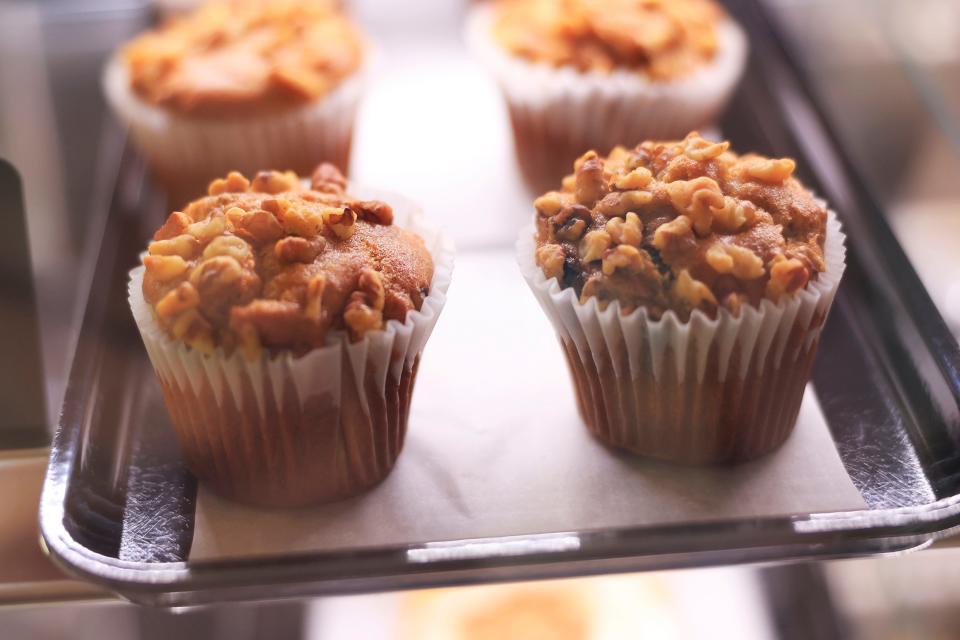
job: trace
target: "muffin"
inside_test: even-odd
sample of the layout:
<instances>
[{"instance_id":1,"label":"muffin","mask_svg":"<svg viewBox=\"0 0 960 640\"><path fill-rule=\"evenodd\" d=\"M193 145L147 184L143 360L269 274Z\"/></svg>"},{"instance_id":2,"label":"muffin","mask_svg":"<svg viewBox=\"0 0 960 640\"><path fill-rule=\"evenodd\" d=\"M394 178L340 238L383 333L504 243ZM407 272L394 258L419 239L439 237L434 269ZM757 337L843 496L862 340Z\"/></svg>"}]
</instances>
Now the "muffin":
<instances>
[{"instance_id":1,"label":"muffin","mask_svg":"<svg viewBox=\"0 0 960 640\"><path fill-rule=\"evenodd\" d=\"M711 123L723 107L743 71L747 49L744 33L713 0L495 0L492 5L473 8L468 23L467 40L493 73L504 94L510 115L520 169L529 186L538 193L552 187L566 174L572 161L590 148L606 152L619 143L681 137L691 130Z\"/></svg>"},{"instance_id":2,"label":"muffin","mask_svg":"<svg viewBox=\"0 0 960 640\"><path fill-rule=\"evenodd\" d=\"M535 227L523 231L517 245L522 272L555 328L572 374L579 410L590 432L607 444L647 456L685 463L720 463L753 459L778 447L793 430L824 322L844 270L844 237L836 217L793 177L794 160L731 153L728 142L710 142L694 132L681 141L645 142L632 149L617 147L605 158L591 151L579 158L560 188L536 199Z\"/></svg>"},{"instance_id":3,"label":"muffin","mask_svg":"<svg viewBox=\"0 0 960 640\"><path fill-rule=\"evenodd\" d=\"M143 34L120 49L107 65L104 77L105 93L115 113L128 125L134 143L145 156L154 175L167 190L173 202L179 204L202 190L210 180L235 169L250 175L265 165L306 174L321 161L331 162L344 171L348 169L353 127L361 93L366 47L358 29L327 0L227 0L208 4L182 17L171 18L158 28Z\"/></svg>"},{"instance_id":4,"label":"muffin","mask_svg":"<svg viewBox=\"0 0 960 640\"><path fill-rule=\"evenodd\" d=\"M345 177L333 165L321 165L307 188L293 172L260 171L251 181L236 171L211 183L207 195L170 214L143 256L143 265L131 271L128 299L162 389L162 393L187 466L199 479L223 495L244 502L272 506L296 506L331 501L354 495L382 480L392 468L404 442L412 391L422 351L443 306L452 268L452 250L447 240L422 221L415 207L394 197L388 202L348 194Z\"/></svg>"}]
</instances>

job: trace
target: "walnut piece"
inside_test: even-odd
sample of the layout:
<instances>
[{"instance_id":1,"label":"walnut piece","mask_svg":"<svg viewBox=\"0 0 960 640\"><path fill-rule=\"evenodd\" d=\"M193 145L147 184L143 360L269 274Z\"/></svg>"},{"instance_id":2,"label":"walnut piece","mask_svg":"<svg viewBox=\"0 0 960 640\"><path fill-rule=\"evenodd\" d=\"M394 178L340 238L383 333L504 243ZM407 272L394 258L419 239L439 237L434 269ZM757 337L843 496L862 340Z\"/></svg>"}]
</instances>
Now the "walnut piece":
<instances>
[{"instance_id":1,"label":"walnut piece","mask_svg":"<svg viewBox=\"0 0 960 640\"><path fill-rule=\"evenodd\" d=\"M563 268L565 257L563 249L560 245L554 244L547 244L537 248L535 255L536 262L541 268L546 278L556 278L562 281L563 273Z\"/></svg>"}]
</instances>

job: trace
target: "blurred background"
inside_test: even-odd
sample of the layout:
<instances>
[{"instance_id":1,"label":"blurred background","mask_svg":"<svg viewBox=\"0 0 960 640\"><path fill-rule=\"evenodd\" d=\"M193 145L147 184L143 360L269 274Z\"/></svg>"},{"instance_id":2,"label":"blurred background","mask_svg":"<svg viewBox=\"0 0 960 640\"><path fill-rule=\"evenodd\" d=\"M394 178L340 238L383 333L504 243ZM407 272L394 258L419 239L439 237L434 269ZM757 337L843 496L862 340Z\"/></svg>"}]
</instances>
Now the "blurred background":
<instances>
[{"instance_id":1,"label":"blurred background","mask_svg":"<svg viewBox=\"0 0 960 640\"><path fill-rule=\"evenodd\" d=\"M456 638L860 638L865 639L960 638L960 552L945 546L902 557L768 568L727 568L365 596L169 612L139 609L67 580L49 566L31 541L43 463L0 459L0 606L0 639L30 638ZM787 36L786 48L800 60L828 121L850 153L955 336L960 331L960 1L941 0L767 0ZM107 114L100 90L101 67L113 48L165 12L189 3L122 0L0 1L0 157L14 164L22 179L39 331L41 408L51 424L58 413L100 233L120 159L123 134ZM346 6L377 44L377 73L363 107L354 157L355 179L405 191L432 211L447 211L445 222L463 249L512 244L522 188L515 178L507 119L495 88L462 45L461 30L466 0L348 0ZM485 199L490 217L482 226L463 214L463 203ZM418 132L426 128L435 140L456 141L451 158L422 144ZM22 242L22 236L7 232L0 240L4 254ZM464 129L462 117L475 111L493 114ZM471 179L470 165L485 167L486 183ZM6 307L3 314L31 316L31 309ZM32 553L4 554L4 548L35 549ZM15 229L18 216L5 209L4 216Z\"/></svg>"}]
</instances>

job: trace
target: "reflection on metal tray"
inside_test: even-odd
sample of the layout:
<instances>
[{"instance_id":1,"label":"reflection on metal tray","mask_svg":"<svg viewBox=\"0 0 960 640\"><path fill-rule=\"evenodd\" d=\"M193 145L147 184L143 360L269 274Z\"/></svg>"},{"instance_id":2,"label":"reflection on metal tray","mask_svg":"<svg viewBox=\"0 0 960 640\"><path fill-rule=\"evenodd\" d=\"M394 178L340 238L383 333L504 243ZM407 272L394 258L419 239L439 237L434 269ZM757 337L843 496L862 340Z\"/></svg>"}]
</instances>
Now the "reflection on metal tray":
<instances>
[{"instance_id":1,"label":"reflection on metal tray","mask_svg":"<svg viewBox=\"0 0 960 640\"><path fill-rule=\"evenodd\" d=\"M720 126L737 148L798 157L805 181L825 196L841 214L851 241L847 275L824 335L814 373L818 396L845 466L869 508L858 512L797 514L793 516L664 526L575 531L460 541L309 554L270 559L192 564L185 562L192 538L197 483L184 469L168 430L145 428L138 386L150 369L125 302L125 277L150 229L158 226L163 207L149 196L138 161L130 155L124 163L107 224L41 503L41 527L48 550L65 568L140 603L187 605L213 601L280 597L687 566L874 554L922 547L960 524L960 352L877 208L823 122L802 81L755 4L745 0L733 8L750 33L753 50L749 71Z\"/></svg>"}]
</instances>

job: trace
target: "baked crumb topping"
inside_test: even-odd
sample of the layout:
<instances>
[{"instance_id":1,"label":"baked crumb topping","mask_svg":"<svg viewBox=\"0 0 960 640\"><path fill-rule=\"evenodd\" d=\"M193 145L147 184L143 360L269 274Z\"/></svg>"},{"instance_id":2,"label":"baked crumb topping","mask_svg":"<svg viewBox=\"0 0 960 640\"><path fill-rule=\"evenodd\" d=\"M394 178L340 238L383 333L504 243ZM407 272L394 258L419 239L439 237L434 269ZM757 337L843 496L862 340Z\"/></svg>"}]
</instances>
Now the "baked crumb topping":
<instances>
[{"instance_id":1,"label":"baked crumb topping","mask_svg":"<svg viewBox=\"0 0 960 640\"><path fill-rule=\"evenodd\" d=\"M360 66L364 54L362 37L352 23L337 11L331 0L219 0L205 5L187 16L172 19L158 28L141 35L124 47L122 54L134 92L147 102L197 116L235 115L263 111L305 102L325 95Z\"/></svg>"},{"instance_id":2,"label":"baked crumb topping","mask_svg":"<svg viewBox=\"0 0 960 640\"><path fill-rule=\"evenodd\" d=\"M536 260L547 278L556 277L562 287L573 287L582 303L595 296L602 307L617 299L624 315L643 305L655 319L672 309L685 321L696 308L714 317L720 306L737 315L743 304L758 305L764 297L775 302L802 289L825 268L823 251L828 213L792 175L796 165L790 158L772 159L754 154L739 155L729 150L729 142L711 142L692 132L682 141L644 142L633 149L615 147L605 159L592 150L576 160L574 173L564 179L561 191L550 191L535 200L537 235Z\"/></svg>"},{"instance_id":3,"label":"baked crumb topping","mask_svg":"<svg viewBox=\"0 0 960 640\"><path fill-rule=\"evenodd\" d=\"M404 321L408 311L421 308L433 275L433 262L421 237L393 225L393 210L387 202L359 200L345 193L346 179L333 165L323 164L315 171L308 189L293 172L263 171L251 180L235 171L210 183L207 195L172 213L155 234L144 260L143 294L167 334L206 354L221 345L229 352L239 347L250 358L258 357L262 348L287 349L299 354L324 345L330 330L346 330L353 342L361 339L369 332L383 328L388 320Z\"/></svg>"},{"instance_id":4,"label":"baked crumb topping","mask_svg":"<svg viewBox=\"0 0 960 640\"><path fill-rule=\"evenodd\" d=\"M497 0L493 32L498 43L512 54L532 61L557 66L570 66L582 71L610 72L617 67L639 71L656 80L670 80L690 74L700 66L712 60L717 50L717 24L725 14L714 0Z\"/></svg>"}]
</instances>

